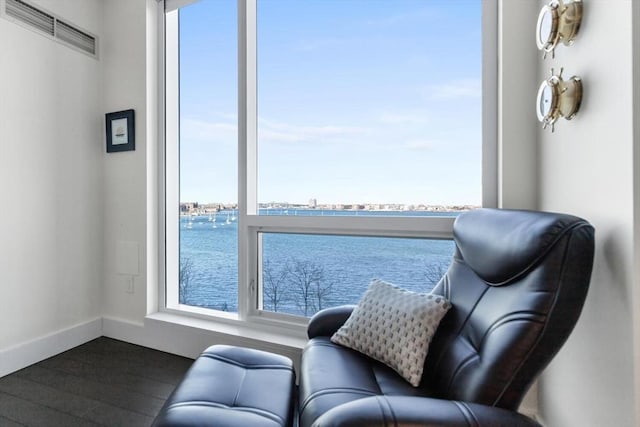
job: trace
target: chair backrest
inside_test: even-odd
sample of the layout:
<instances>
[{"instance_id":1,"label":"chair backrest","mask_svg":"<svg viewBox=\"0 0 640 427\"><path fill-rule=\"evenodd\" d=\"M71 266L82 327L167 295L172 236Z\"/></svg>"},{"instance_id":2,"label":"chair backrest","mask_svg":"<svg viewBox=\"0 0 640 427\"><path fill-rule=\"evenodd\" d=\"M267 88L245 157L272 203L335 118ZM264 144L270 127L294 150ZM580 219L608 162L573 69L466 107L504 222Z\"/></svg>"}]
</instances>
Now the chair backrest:
<instances>
[{"instance_id":1,"label":"chair backrest","mask_svg":"<svg viewBox=\"0 0 640 427\"><path fill-rule=\"evenodd\" d=\"M539 212L490 209L480 209L461 214L454 223L455 254L448 271L433 291L449 299L453 306L441 323L431 344L425 364L423 383L442 398L475 402L515 410L534 379L550 361L566 340L577 321L586 297L593 263L594 245L594 228L585 220L569 215Z\"/></svg>"}]
</instances>

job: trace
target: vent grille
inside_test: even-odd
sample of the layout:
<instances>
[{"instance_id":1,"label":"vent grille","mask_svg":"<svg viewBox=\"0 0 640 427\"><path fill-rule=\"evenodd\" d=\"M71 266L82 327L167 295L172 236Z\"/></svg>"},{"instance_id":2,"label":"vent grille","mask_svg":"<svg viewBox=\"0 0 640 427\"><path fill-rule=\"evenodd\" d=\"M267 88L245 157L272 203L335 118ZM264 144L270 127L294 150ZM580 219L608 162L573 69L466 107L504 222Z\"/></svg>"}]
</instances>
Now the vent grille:
<instances>
[{"instance_id":1,"label":"vent grille","mask_svg":"<svg viewBox=\"0 0 640 427\"><path fill-rule=\"evenodd\" d=\"M52 36L54 35L54 26L55 18L48 14L20 0L6 0L6 14L28 25L46 33Z\"/></svg>"},{"instance_id":2,"label":"vent grille","mask_svg":"<svg viewBox=\"0 0 640 427\"><path fill-rule=\"evenodd\" d=\"M2 11L4 16L12 20L64 44L78 50L97 58L97 38L89 33L78 28L41 9L22 0L0 0L0 4L4 4Z\"/></svg>"},{"instance_id":3,"label":"vent grille","mask_svg":"<svg viewBox=\"0 0 640 427\"><path fill-rule=\"evenodd\" d=\"M60 20L57 20L56 31L56 37L65 42L94 56L96 52L96 38Z\"/></svg>"}]
</instances>

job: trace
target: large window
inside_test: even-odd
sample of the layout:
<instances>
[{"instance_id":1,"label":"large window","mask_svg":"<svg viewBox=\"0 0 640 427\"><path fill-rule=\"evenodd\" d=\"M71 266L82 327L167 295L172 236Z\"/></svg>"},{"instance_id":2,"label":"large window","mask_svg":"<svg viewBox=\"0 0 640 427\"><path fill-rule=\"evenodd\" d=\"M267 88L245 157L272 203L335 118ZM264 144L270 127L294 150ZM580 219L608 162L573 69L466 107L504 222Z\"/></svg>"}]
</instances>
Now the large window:
<instances>
[{"instance_id":1,"label":"large window","mask_svg":"<svg viewBox=\"0 0 640 427\"><path fill-rule=\"evenodd\" d=\"M490 76L482 74L483 41L482 0L201 0L167 0L165 37L166 177L166 307L246 320L256 318L296 322L327 306L357 302L371 280L377 277L416 291L429 291L441 277L454 251L450 228L457 213L480 206L494 188L486 188L487 144L483 144L482 90Z\"/></svg>"}]
</instances>

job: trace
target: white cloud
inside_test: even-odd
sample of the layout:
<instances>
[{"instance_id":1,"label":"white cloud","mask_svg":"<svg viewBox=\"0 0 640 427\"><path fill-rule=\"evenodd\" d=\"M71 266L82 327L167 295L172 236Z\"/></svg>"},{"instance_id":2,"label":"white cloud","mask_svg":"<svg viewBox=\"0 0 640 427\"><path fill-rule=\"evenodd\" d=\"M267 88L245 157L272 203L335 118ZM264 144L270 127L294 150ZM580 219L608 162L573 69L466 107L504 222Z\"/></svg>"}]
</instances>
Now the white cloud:
<instances>
[{"instance_id":1,"label":"white cloud","mask_svg":"<svg viewBox=\"0 0 640 427\"><path fill-rule=\"evenodd\" d=\"M423 89L423 92L427 97L435 99L447 99L470 98L476 98L481 97L482 93L480 79L461 79L463 80L452 81L444 84L428 86Z\"/></svg>"},{"instance_id":2,"label":"white cloud","mask_svg":"<svg viewBox=\"0 0 640 427\"><path fill-rule=\"evenodd\" d=\"M191 140L206 141L219 141L223 140L235 143L237 135L237 123L228 121L209 122L197 119L185 119L187 118L181 120L181 133L182 139L187 141Z\"/></svg>"},{"instance_id":3,"label":"white cloud","mask_svg":"<svg viewBox=\"0 0 640 427\"><path fill-rule=\"evenodd\" d=\"M237 123L237 114L235 113L217 113L217 117L218 116L223 119L227 120L234 123Z\"/></svg>"},{"instance_id":4,"label":"white cloud","mask_svg":"<svg viewBox=\"0 0 640 427\"><path fill-rule=\"evenodd\" d=\"M423 125L431 123L429 111L423 110L412 110L414 111L396 112L387 112L383 113L378 117L381 123L393 125Z\"/></svg>"},{"instance_id":5,"label":"white cloud","mask_svg":"<svg viewBox=\"0 0 640 427\"><path fill-rule=\"evenodd\" d=\"M299 40L293 47L293 51L304 52L309 52L318 50L322 49L333 48L341 45L345 43L345 41L341 39L335 38L323 38L321 39L311 39Z\"/></svg>"},{"instance_id":6,"label":"white cloud","mask_svg":"<svg viewBox=\"0 0 640 427\"><path fill-rule=\"evenodd\" d=\"M367 134L367 129L359 127L351 126L324 125L314 126L304 126L291 124L264 119L259 119L259 131L258 138L262 141L287 142L292 143L303 142L320 139L340 142L351 139L355 136L361 136Z\"/></svg>"},{"instance_id":7,"label":"white cloud","mask_svg":"<svg viewBox=\"0 0 640 427\"><path fill-rule=\"evenodd\" d=\"M366 21L367 25L378 27L388 27L400 25L404 25L409 22L425 22L426 19L433 19L436 15L432 9L423 9L405 13L399 13Z\"/></svg>"},{"instance_id":8,"label":"white cloud","mask_svg":"<svg viewBox=\"0 0 640 427\"><path fill-rule=\"evenodd\" d=\"M353 126L325 125L299 125L275 121L261 118L259 119L258 136L260 141L284 143L299 143L320 140L324 142L355 142L362 141L364 136L370 133L369 129ZM230 142L235 143L237 139L237 122L233 115L217 115L217 121L207 121L199 119L183 118L181 122L181 135L183 140L188 141L223 142Z\"/></svg>"},{"instance_id":9,"label":"white cloud","mask_svg":"<svg viewBox=\"0 0 640 427\"><path fill-rule=\"evenodd\" d=\"M433 149L437 144L431 141L421 140L412 140L405 142L404 147L409 150L416 151L429 151Z\"/></svg>"}]
</instances>

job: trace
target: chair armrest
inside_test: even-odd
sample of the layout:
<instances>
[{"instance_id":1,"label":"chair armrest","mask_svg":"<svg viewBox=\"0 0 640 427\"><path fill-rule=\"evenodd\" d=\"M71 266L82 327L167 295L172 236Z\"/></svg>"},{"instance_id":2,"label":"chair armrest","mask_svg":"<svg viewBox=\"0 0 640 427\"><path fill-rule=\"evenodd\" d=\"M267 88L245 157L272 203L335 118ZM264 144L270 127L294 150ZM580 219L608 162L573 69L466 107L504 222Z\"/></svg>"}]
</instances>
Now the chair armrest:
<instances>
[{"instance_id":1,"label":"chair armrest","mask_svg":"<svg viewBox=\"0 0 640 427\"><path fill-rule=\"evenodd\" d=\"M523 415L513 411L495 407L463 402L420 397L400 396L374 396L353 401L334 407L315 420L312 427L386 427L393 426L397 427L422 425L459 427L464 426L482 427L486 426L495 427L542 427L538 423Z\"/></svg>"},{"instance_id":2,"label":"chair armrest","mask_svg":"<svg viewBox=\"0 0 640 427\"><path fill-rule=\"evenodd\" d=\"M310 339L318 336L331 336L341 327L351 314L356 305L343 305L341 306L324 309L316 313L310 320L307 329L307 334Z\"/></svg>"}]
</instances>

